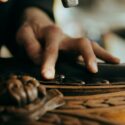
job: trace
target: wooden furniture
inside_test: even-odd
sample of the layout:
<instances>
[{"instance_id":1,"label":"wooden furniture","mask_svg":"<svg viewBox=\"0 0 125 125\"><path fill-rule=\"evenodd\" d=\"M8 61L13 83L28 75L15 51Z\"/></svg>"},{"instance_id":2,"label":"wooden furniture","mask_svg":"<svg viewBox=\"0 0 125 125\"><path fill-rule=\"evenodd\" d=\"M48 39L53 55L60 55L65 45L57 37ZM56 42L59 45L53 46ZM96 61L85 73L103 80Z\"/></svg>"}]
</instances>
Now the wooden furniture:
<instances>
[{"instance_id":1,"label":"wooden furniture","mask_svg":"<svg viewBox=\"0 0 125 125\"><path fill-rule=\"evenodd\" d=\"M99 64L99 69L100 69L98 74L91 74L86 70L85 66L76 64L59 63L57 66L57 74L55 79L50 81L46 81L40 78L39 73L39 67L34 66L26 62L19 62L17 63L16 59L0 59L0 70L1 68L0 75L1 76L0 83L0 115L0 125L8 125L12 124L17 125L74 125L125 125L125 65L119 65ZM27 74L32 76L37 77L38 81L35 79L23 74ZM18 74L17 76L13 75L8 78L11 73Z\"/></svg>"}]
</instances>

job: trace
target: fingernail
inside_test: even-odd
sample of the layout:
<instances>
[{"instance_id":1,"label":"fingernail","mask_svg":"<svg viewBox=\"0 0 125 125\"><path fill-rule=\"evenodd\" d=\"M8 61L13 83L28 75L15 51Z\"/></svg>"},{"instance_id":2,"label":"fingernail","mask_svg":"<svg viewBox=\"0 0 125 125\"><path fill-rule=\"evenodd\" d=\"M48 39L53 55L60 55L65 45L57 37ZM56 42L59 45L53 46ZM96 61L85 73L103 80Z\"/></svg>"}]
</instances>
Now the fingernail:
<instances>
[{"instance_id":1,"label":"fingernail","mask_svg":"<svg viewBox=\"0 0 125 125\"><path fill-rule=\"evenodd\" d=\"M97 63L95 62L91 63L89 63L88 66L89 71L93 73L97 73L98 71Z\"/></svg>"},{"instance_id":2,"label":"fingernail","mask_svg":"<svg viewBox=\"0 0 125 125\"><path fill-rule=\"evenodd\" d=\"M54 71L52 70L44 70L46 71L42 72L44 78L50 80L48 79L53 79L55 75Z\"/></svg>"},{"instance_id":3,"label":"fingernail","mask_svg":"<svg viewBox=\"0 0 125 125\"><path fill-rule=\"evenodd\" d=\"M92 67L93 73L97 73L98 71L97 63L95 61L93 64L92 62Z\"/></svg>"},{"instance_id":4,"label":"fingernail","mask_svg":"<svg viewBox=\"0 0 125 125\"><path fill-rule=\"evenodd\" d=\"M120 59L116 57L115 58L115 63L119 64L120 63Z\"/></svg>"}]
</instances>

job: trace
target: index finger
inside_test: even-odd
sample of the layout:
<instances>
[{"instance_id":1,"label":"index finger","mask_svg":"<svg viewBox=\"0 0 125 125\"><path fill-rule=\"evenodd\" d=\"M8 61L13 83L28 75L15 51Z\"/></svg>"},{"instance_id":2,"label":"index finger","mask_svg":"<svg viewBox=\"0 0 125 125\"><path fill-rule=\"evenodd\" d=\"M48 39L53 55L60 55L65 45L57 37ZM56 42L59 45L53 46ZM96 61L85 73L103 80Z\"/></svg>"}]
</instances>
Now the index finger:
<instances>
[{"instance_id":1,"label":"index finger","mask_svg":"<svg viewBox=\"0 0 125 125\"><path fill-rule=\"evenodd\" d=\"M58 28L56 27L49 27L47 30L47 31L44 37L45 39L45 48L43 48L44 50L43 54L42 67L41 72L42 76L46 79L53 79L55 75L55 66L58 56L59 46L62 39L62 37L61 39L62 34Z\"/></svg>"}]
</instances>

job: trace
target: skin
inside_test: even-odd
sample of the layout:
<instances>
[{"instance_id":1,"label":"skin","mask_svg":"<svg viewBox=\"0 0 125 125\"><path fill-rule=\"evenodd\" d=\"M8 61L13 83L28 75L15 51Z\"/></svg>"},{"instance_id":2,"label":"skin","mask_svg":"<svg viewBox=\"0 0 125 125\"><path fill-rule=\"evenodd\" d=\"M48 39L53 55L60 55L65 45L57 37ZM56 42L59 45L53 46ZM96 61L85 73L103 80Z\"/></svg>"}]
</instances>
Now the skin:
<instances>
[{"instance_id":1,"label":"skin","mask_svg":"<svg viewBox=\"0 0 125 125\"><path fill-rule=\"evenodd\" d=\"M0 0L0 3L9 1L7 0Z\"/></svg>"},{"instance_id":2,"label":"skin","mask_svg":"<svg viewBox=\"0 0 125 125\"><path fill-rule=\"evenodd\" d=\"M85 38L72 38L63 33L59 27L46 15L46 13L39 9L34 7L32 7L26 9L23 16L23 20L21 25L17 32L16 37L18 44L24 47L30 59L36 64L40 64L41 66L41 75L46 79L53 79L55 75L55 65L58 58L59 50L66 51L66 52L71 51L77 52L80 55L84 58L84 61L88 70L93 73L97 73L98 71L97 63L96 58L97 57L105 61L116 64L120 62L121 61L117 58L111 55L97 44L96 42L91 42L89 39ZM4 0L0 0L0 2L2 1L6 1Z\"/></svg>"},{"instance_id":3,"label":"skin","mask_svg":"<svg viewBox=\"0 0 125 125\"><path fill-rule=\"evenodd\" d=\"M113 63L119 63L120 61L118 58L114 57L107 52L102 48L95 42L92 42L86 38L71 38L63 33L59 27L43 12L40 10L36 8L29 8L25 10L24 16L25 18L22 24L17 33L17 39L18 43L24 47L27 53L32 61L37 64L41 64L41 72L42 76L46 79L53 79L55 75L55 66L58 56L59 49L60 50L65 51L67 51L65 52L72 51L79 53L84 59L86 66L90 72L95 73L99 72L98 71L97 63L96 58L97 57L108 62ZM39 42L42 41L41 43Z\"/></svg>"}]
</instances>

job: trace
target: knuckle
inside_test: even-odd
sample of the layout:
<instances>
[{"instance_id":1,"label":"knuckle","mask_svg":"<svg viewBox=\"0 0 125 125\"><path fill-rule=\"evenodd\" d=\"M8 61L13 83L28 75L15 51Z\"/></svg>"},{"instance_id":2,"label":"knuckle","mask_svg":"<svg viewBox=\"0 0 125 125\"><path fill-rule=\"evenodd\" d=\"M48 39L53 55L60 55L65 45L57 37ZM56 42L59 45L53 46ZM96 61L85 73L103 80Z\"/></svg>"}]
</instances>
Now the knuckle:
<instances>
[{"instance_id":1,"label":"knuckle","mask_svg":"<svg viewBox=\"0 0 125 125\"><path fill-rule=\"evenodd\" d=\"M22 28L19 28L18 32L24 33L29 31L30 30L30 26L27 24L25 24L20 27Z\"/></svg>"},{"instance_id":2,"label":"knuckle","mask_svg":"<svg viewBox=\"0 0 125 125\"><path fill-rule=\"evenodd\" d=\"M57 52L58 51L57 47L49 46L47 46L45 50L47 52L52 53L50 54Z\"/></svg>"},{"instance_id":3,"label":"knuckle","mask_svg":"<svg viewBox=\"0 0 125 125\"><path fill-rule=\"evenodd\" d=\"M78 48L81 48L84 49L82 48L86 49L91 46L90 41L86 38L79 38L78 41L77 46L78 44Z\"/></svg>"},{"instance_id":4,"label":"knuckle","mask_svg":"<svg viewBox=\"0 0 125 125\"><path fill-rule=\"evenodd\" d=\"M16 39L18 43L19 43L24 40L27 36L30 30L31 30L30 27L31 26L26 25L22 25L24 26L20 27L16 34Z\"/></svg>"},{"instance_id":5,"label":"knuckle","mask_svg":"<svg viewBox=\"0 0 125 125\"><path fill-rule=\"evenodd\" d=\"M101 51L105 49L97 43L96 42L92 42L91 44L94 51L97 52L101 50Z\"/></svg>"},{"instance_id":6,"label":"knuckle","mask_svg":"<svg viewBox=\"0 0 125 125\"><path fill-rule=\"evenodd\" d=\"M62 33L61 29L57 26L55 25L51 25L46 28L49 33L53 33L57 34Z\"/></svg>"},{"instance_id":7,"label":"knuckle","mask_svg":"<svg viewBox=\"0 0 125 125\"><path fill-rule=\"evenodd\" d=\"M97 45L98 47L98 43L94 42L91 42L92 46L96 47Z\"/></svg>"},{"instance_id":8,"label":"knuckle","mask_svg":"<svg viewBox=\"0 0 125 125\"><path fill-rule=\"evenodd\" d=\"M89 39L85 38L79 38L79 41L80 45L81 45L85 44L90 43Z\"/></svg>"}]
</instances>

